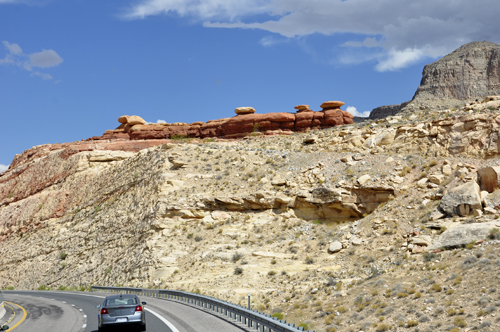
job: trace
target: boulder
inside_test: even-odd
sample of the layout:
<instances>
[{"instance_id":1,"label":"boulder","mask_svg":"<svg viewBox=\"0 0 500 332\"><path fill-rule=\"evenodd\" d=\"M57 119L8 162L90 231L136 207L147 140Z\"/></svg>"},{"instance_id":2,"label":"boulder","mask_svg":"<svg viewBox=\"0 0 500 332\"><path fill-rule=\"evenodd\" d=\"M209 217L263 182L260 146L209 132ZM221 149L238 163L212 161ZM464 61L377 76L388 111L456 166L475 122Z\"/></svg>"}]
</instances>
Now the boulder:
<instances>
[{"instance_id":1,"label":"boulder","mask_svg":"<svg viewBox=\"0 0 500 332\"><path fill-rule=\"evenodd\" d=\"M254 108L252 107L240 107L235 109L235 113L238 115L247 114L254 114L256 112Z\"/></svg>"},{"instance_id":2,"label":"boulder","mask_svg":"<svg viewBox=\"0 0 500 332\"><path fill-rule=\"evenodd\" d=\"M310 109L310 105L298 105L293 108L296 109L300 111L306 110Z\"/></svg>"},{"instance_id":3,"label":"boulder","mask_svg":"<svg viewBox=\"0 0 500 332\"><path fill-rule=\"evenodd\" d=\"M127 115L122 115L124 116L120 116L118 119L118 122L122 124L126 124L127 123L127 119L130 117Z\"/></svg>"},{"instance_id":4,"label":"boulder","mask_svg":"<svg viewBox=\"0 0 500 332\"><path fill-rule=\"evenodd\" d=\"M304 144L313 144L317 142L318 138L317 136L313 135L306 137L303 141Z\"/></svg>"},{"instance_id":5,"label":"boulder","mask_svg":"<svg viewBox=\"0 0 500 332\"><path fill-rule=\"evenodd\" d=\"M410 239L410 242L415 245L422 246L427 246L431 245L432 241L432 240L431 236L425 235L419 235L421 236L417 236Z\"/></svg>"},{"instance_id":6,"label":"boulder","mask_svg":"<svg viewBox=\"0 0 500 332\"><path fill-rule=\"evenodd\" d=\"M444 179L444 175L430 175L429 177L429 181L432 183L439 185L442 183Z\"/></svg>"},{"instance_id":7,"label":"boulder","mask_svg":"<svg viewBox=\"0 0 500 332\"><path fill-rule=\"evenodd\" d=\"M445 164L444 166L443 164L442 171L443 175L447 175L448 176L452 174L452 169L450 165L449 164Z\"/></svg>"},{"instance_id":8,"label":"boulder","mask_svg":"<svg viewBox=\"0 0 500 332\"><path fill-rule=\"evenodd\" d=\"M132 126L135 125L142 125L146 124L146 121L140 117L135 115L131 116L124 115L124 116L119 117L118 121L123 124L127 124Z\"/></svg>"},{"instance_id":9,"label":"boulder","mask_svg":"<svg viewBox=\"0 0 500 332\"><path fill-rule=\"evenodd\" d=\"M490 193L494 191L495 189L499 187L500 181L500 166L494 166L482 168L477 171L478 175L478 180L480 184L480 189L487 191Z\"/></svg>"},{"instance_id":10,"label":"boulder","mask_svg":"<svg viewBox=\"0 0 500 332\"><path fill-rule=\"evenodd\" d=\"M500 228L500 222L491 222L467 224L458 225L445 231L428 247L429 250L433 250L443 248L449 249L453 248L462 247L474 241L477 241L485 239L493 228Z\"/></svg>"},{"instance_id":11,"label":"boulder","mask_svg":"<svg viewBox=\"0 0 500 332\"><path fill-rule=\"evenodd\" d=\"M481 199L480 194L479 186L476 182L472 181L456 187L450 190L445 194L441 200L440 205L440 209L449 215L456 215L458 214L464 216L468 215L472 213L474 209L482 209Z\"/></svg>"},{"instance_id":12,"label":"boulder","mask_svg":"<svg viewBox=\"0 0 500 332\"><path fill-rule=\"evenodd\" d=\"M338 101L328 101L323 103L319 106L324 110L329 109L339 108L345 104L344 102Z\"/></svg>"},{"instance_id":13,"label":"boulder","mask_svg":"<svg viewBox=\"0 0 500 332\"><path fill-rule=\"evenodd\" d=\"M328 252L331 253L335 253L339 252L342 248L342 246L341 242L337 241L333 241L330 245L328 249Z\"/></svg>"},{"instance_id":14,"label":"boulder","mask_svg":"<svg viewBox=\"0 0 500 332\"><path fill-rule=\"evenodd\" d=\"M362 176L357 180L360 185L363 185L367 183L371 178L369 175L366 174Z\"/></svg>"}]
</instances>

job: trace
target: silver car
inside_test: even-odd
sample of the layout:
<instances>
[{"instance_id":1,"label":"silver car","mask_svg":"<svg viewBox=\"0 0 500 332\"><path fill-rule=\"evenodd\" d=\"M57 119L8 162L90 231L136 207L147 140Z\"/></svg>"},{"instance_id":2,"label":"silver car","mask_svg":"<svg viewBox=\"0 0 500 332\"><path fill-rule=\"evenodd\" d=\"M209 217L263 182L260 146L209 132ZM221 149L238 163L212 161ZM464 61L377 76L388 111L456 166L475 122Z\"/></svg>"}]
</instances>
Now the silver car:
<instances>
[{"instance_id":1,"label":"silver car","mask_svg":"<svg viewBox=\"0 0 500 332\"><path fill-rule=\"evenodd\" d=\"M98 319L98 331L101 332L113 327L117 327L119 328L127 326L134 327L139 331L146 331L146 320L144 306L146 302L141 303L138 297L132 294L123 294L119 295L106 296L102 304L97 306L99 310Z\"/></svg>"}]
</instances>

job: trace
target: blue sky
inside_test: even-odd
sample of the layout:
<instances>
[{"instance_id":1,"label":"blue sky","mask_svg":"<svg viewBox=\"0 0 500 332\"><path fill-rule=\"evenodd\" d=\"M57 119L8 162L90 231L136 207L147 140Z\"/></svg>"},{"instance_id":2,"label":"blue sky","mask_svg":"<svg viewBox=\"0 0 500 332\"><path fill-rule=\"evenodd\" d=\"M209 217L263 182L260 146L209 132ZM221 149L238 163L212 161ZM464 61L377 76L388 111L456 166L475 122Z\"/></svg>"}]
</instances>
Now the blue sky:
<instances>
[{"instance_id":1,"label":"blue sky","mask_svg":"<svg viewBox=\"0 0 500 332\"><path fill-rule=\"evenodd\" d=\"M0 171L9 165L15 155L35 145L75 141L102 134L105 130L115 128L120 115L138 115L150 122L194 122L233 116L235 107L252 106L260 113L291 111L296 104L310 104L313 110L320 110L319 104L328 100L342 100L353 113L366 116L374 107L402 102L411 99L420 81L423 67L467 42L478 40L500 41L497 15L500 4L497 0L418 0L237 0L0 0L0 107L3 123L0 133Z\"/></svg>"}]
</instances>

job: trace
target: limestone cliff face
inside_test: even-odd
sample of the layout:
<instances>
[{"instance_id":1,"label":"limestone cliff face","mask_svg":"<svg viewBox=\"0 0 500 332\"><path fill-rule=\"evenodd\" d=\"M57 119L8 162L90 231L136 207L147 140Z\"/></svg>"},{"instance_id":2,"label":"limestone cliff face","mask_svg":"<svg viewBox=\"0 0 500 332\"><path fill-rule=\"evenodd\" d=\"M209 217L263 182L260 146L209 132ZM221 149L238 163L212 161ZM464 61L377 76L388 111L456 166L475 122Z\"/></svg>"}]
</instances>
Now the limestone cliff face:
<instances>
[{"instance_id":1,"label":"limestone cliff face","mask_svg":"<svg viewBox=\"0 0 500 332\"><path fill-rule=\"evenodd\" d=\"M482 42L472 42L464 45L440 59L424 67L421 82L412 100L396 105L382 106L374 109L370 115L369 119L378 119L404 112L413 112L418 109L433 108L452 108L457 105L461 105L468 101L478 99L483 100L487 95L500 95L500 45L484 41Z\"/></svg>"},{"instance_id":2,"label":"limestone cliff face","mask_svg":"<svg viewBox=\"0 0 500 332\"><path fill-rule=\"evenodd\" d=\"M413 99L419 100L444 99L452 99L465 100L470 99L483 98L488 95L495 95L500 94L500 45L490 42L484 41L482 42L472 42L464 45L439 60L424 67L421 83L417 90Z\"/></svg>"}]
</instances>

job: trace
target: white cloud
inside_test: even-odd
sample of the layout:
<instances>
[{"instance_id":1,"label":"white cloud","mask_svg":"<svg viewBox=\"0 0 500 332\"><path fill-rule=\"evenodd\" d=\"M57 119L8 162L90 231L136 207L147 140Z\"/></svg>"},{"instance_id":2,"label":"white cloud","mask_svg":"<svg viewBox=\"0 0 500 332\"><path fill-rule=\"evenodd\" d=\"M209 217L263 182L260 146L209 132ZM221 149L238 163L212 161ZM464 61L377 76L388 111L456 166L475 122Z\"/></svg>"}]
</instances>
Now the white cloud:
<instances>
[{"instance_id":1,"label":"white cloud","mask_svg":"<svg viewBox=\"0 0 500 332\"><path fill-rule=\"evenodd\" d=\"M23 53L21 47L17 44L10 44L9 42L5 41L4 40L3 44L9 51L10 53L14 55L18 55Z\"/></svg>"},{"instance_id":2,"label":"white cloud","mask_svg":"<svg viewBox=\"0 0 500 332\"><path fill-rule=\"evenodd\" d=\"M40 52L25 54L22 49L18 44L11 44L7 41L3 41L3 46L7 49L7 53L3 59L0 59L0 65L14 65L31 72L31 77L38 76L45 80L53 79L52 75L46 73L42 73L38 71L32 72L33 68L33 67L48 68L56 66L62 63L63 59L53 50L46 50L44 49Z\"/></svg>"},{"instance_id":3,"label":"white cloud","mask_svg":"<svg viewBox=\"0 0 500 332\"><path fill-rule=\"evenodd\" d=\"M55 51L51 50L45 50L45 49L41 51L43 52L34 53L30 55L29 56L30 61L32 66L43 68L47 68L51 67L56 66L63 62L63 60Z\"/></svg>"},{"instance_id":4,"label":"white cloud","mask_svg":"<svg viewBox=\"0 0 500 332\"><path fill-rule=\"evenodd\" d=\"M156 123L168 123L164 120L158 119Z\"/></svg>"},{"instance_id":5,"label":"white cloud","mask_svg":"<svg viewBox=\"0 0 500 332\"><path fill-rule=\"evenodd\" d=\"M50 74L44 73L38 72L40 71L36 71L31 74L32 78L34 76L38 76L45 80L51 79L53 78Z\"/></svg>"},{"instance_id":6,"label":"white cloud","mask_svg":"<svg viewBox=\"0 0 500 332\"><path fill-rule=\"evenodd\" d=\"M350 113L354 116L361 117L367 117L369 116L371 111L359 112L358 112L356 108L352 106L347 106L346 111Z\"/></svg>"},{"instance_id":7,"label":"white cloud","mask_svg":"<svg viewBox=\"0 0 500 332\"><path fill-rule=\"evenodd\" d=\"M346 47L362 47L371 48L378 47L382 46L383 42L383 41L378 40L375 38L365 38L362 42L356 41L348 41L342 44L341 46Z\"/></svg>"},{"instance_id":8,"label":"white cloud","mask_svg":"<svg viewBox=\"0 0 500 332\"><path fill-rule=\"evenodd\" d=\"M6 171L9 167L8 165L0 164L0 173Z\"/></svg>"},{"instance_id":9,"label":"white cloud","mask_svg":"<svg viewBox=\"0 0 500 332\"><path fill-rule=\"evenodd\" d=\"M377 70L397 70L425 58L436 58L444 55L470 41L485 40L500 43L500 21L497 17L500 4L497 0L421 0L417 1L411 0L317 0L313 1L295 0L242 0L238 1L218 0L136 0L136 4L126 13L125 18L136 19L161 14L176 15L200 22L206 27L225 28L259 29L278 34L288 38L295 38L319 33L324 35L345 34L353 35L352 40L342 43L347 54L349 48L362 48L367 53L376 54ZM260 41L263 46L270 46L267 37Z\"/></svg>"},{"instance_id":10,"label":"white cloud","mask_svg":"<svg viewBox=\"0 0 500 332\"><path fill-rule=\"evenodd\" d=\"M278 44L287 42L290 39L278 38L271 35L269 36L264 37L258 42L263 46L272 46Z\"/></svg>"}]
</instances>

